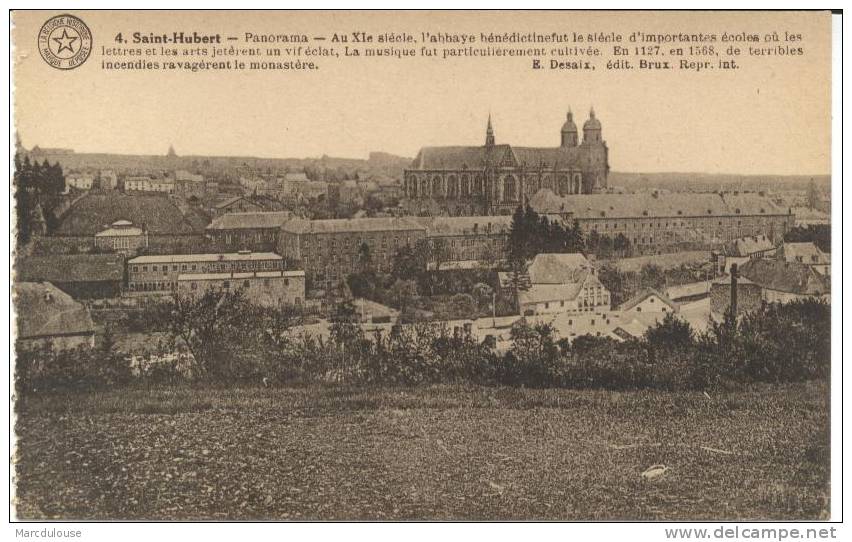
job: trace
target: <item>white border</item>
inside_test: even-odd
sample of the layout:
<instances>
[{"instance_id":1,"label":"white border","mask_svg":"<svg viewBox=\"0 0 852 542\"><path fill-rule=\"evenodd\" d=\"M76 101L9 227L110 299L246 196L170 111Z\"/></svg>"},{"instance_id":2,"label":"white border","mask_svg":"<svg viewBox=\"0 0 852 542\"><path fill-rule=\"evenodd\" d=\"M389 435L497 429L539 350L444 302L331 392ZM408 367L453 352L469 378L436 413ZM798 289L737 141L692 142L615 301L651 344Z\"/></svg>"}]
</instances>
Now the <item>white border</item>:
<instances>
[{"instance_id":1,"label":"white border","mask_svg":"<svg viewBox=\"0 0 852 542\"><path fill-rule=\"evenodd\" d=\"M234 524L210 523L176 524L61 524L7 525L8 534L13 538L16 528L81 528L87 541L113 541L117 535L128 542L148 541L152 536L167 540L178 539L234 540L251 537L280 537L284 535L296 540L307 539L388 540L401 538L434 541L436 537L458 539L515 540L532 536L557 537L571 536L581 540L609 537L636 540L665 540L663 528L685 524L666 523L636 524L632 523L582 524L285 524L268 523ZM842 88L844 63L841 50L842 18L835 17L833 28L834 41L832 111L832 201L833 237L833 254L834 298L832 308L833 363L831 436L832 450L832 519L838 521L844 516L841 504L842 479L840 450L843 425L841 385L850 377L840 372L842 364L842 339L847 327L842 320L844 314L842 300L847 296L841 291L843 274L841 221L843 201L847 198L842 192ZM554 1L534 2L519 6L500 0L463 2L438 0L416 6L411 3L403 7L489 9L590 9L586 6ZM312 8L339 9L369 8L400 9L399 3L386 1L367 2L342 1L332 2L291 3L246 1L240 4L240 8L294 8L300 5ZM234 5L219 0L170 2L160 0L124 3L121 8L174 9L228 8ZM750 9L805 9L801 2L779 1L750 2ZM647 2L642 9L684 9L683 3L667 2ZM593 8L624 9L637 7L624 2L593 2ZM19 4L27 9L56 9L55 3L36 0ZM706 9L744 8L743 2L721 1L706 5ZM117 7L114 2L96 0L85 4L88 9L108 9ZM832 527L827 524L758 524L762 527ZM9 54L5 54L3 72L9 87ZM8 236L2 241L5 254L9 255L10 240ZM721 523L705 523L692 526L714 529ZM13 150L12 130L6 110L9 127L9 149ZM2 319L11 331L8 313L4 311ZM4 43L9 44L8 26ZM844 528L839 526L838 537Z\"/></svg>"}]
</instances>

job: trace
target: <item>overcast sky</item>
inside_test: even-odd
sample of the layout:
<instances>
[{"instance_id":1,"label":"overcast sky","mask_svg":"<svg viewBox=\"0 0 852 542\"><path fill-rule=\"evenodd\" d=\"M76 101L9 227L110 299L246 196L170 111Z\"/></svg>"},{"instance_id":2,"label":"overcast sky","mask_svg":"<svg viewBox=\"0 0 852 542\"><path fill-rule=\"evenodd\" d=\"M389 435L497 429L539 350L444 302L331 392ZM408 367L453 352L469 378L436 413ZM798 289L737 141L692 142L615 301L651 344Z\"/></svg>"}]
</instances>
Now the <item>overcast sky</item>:
<instances>
[{"instance_id":1,"label":"overcast sky","mask_svg":"<svg viewBox=\"0 0 852 542\"><path fill-rule=\"evenodd\" d=\"M747 13L709 16L693 13L636 14L530 13L351 14L291 13L128 13L76 12L92 30L95 51L82 67L66 71L52 69L39 57L35 36L51 12L15 13L15 99L17 128L25 146L69 147L81 152L164 154L172 143L179 154L285 157L333 156L363 158L372 150L413 157L421 146L483 144L486 118L492 113L497 142L525 146L557 146L566 111L572 107L580 129L593 105L610 149L611 168L618 171L648 172L665 171L758 174L826 174L830 172L829 17L822 14ZM194 31L242 36L242 32L323 35L360 29L371 32L408 30L419 37L421 31L492 31L535 30L543 33L604 30L657 32L747 30L761 34L773 30L793 29L804 34L806 56L742 60L742 71L722 73L575 71L531 71L528 59L428 60L321 60L319 72L212 73L106 72L100 69L102 44L112 46L115 33Z\"/></svg>"}]
</instances>

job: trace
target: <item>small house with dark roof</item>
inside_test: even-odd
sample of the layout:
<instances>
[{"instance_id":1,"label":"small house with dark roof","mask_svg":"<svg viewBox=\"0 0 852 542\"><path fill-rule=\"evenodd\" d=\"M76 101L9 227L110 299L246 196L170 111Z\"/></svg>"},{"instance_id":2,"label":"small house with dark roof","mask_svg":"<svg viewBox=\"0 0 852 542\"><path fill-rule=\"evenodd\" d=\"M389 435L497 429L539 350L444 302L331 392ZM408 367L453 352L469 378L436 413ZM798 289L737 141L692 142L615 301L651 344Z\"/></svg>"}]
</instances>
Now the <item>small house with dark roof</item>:
<instances>
[{"instance_id":1,"label":"small house with dark roof","mask_svg":"<svg viewBox=\"0 0 852 542\"><path fill-rule=\"evenodd\" d=\"M48 282L23 282L16 282L14 289L15 297L14 302L17 324L17 333L16 344L18 349L29 349L39 347L47 344L58 350L70 349L80 346L94 347L95 327L88 309L69 295Z\"/></svg>"},{"instance_id":2,"label":"small house with dark roof","mask_svg":"<svg viewBox=\"0 0 852 542\"><path fill-rule=\"evenodd\" d=\"M757 259L745 263L739 270L741 277L745 278L761 287L763 301L784 303L792 301L808 299L830 300L830 279L818 273L807 263L791 262L775 259Z\"/></svg>"},{"instance_id":3,"label":"small house with dark roof","mask_svg":"<svg viewBox=\"0 0 852 542\"><path fill-rule=\"evenodd\" d=\"M121 294L125 277L124 256L120 254L78 254L74 255L31 256L19 258L16 263L17 280L29 282L48 282L76 299L96 299L116 297Z\"/></svg>"}]
</instances>

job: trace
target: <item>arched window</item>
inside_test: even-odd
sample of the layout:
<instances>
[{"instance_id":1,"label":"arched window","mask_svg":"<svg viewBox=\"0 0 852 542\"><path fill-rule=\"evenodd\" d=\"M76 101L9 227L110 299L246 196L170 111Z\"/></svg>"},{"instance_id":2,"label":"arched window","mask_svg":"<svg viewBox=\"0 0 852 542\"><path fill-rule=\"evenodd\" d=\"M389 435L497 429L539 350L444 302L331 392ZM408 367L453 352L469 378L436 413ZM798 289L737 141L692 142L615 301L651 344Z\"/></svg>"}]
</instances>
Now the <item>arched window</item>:
<instances>
[{"instance_id":1,"label":"arched window","mask_svg":"<svg viewBox=\"0 0 852 542\"><path fill-rule=\"evenodd\" d=\"M484 195L484 182L482 174L476 174L474 178L473 185L473 195Z\"/></svg>"},{"instance_id":2,"label":"arched window","mask_svg":"<svg viewBox=\"0 0 852 542\"><path fill-rule=\"evenodd\" d=\"M517 201L517 181L513 175L509 175L504 179L503 196L503 201Z\"/></svg>"},{"instance_id":3,"label":"arched window","mask_svg":"<svg viewBox=\"0 0 852 542\"><path fill-rule=\"evenodd\" d=\"M449 175L447 181L447 198L459 198L459 183L457 175Z\"/></svg>"},{"instance_id":4,"label":"arched window","mask_svg":"<svg viewBox=\"0 0 852 542\"><path fill-rule=\"evenodd\" d=\"M463 174L461 177L461 187L460 192L462 198L466 198L470 196L471 192L470 180L470 176L467 174Z\"/></svg>"},{"instance_id":5,"label":"arched window","mask_svg":"<svg viewBox=\"0 0 852 542\"><path fill-rule=\"evenodd\" d=\"M438 198L443 196L443 192L442 179L440 176L434 176L432 179L432 198Z\"/></svg>"}]
</instances>

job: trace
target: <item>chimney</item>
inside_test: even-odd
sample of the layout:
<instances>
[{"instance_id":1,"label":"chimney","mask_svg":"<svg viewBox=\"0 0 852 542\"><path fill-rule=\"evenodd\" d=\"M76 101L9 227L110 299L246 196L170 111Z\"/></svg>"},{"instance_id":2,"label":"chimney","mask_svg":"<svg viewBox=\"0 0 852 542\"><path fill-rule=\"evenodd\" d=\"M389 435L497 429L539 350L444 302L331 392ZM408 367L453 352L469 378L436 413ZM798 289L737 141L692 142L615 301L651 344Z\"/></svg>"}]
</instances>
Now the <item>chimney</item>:
<instances>
[{"instance_id":1,"label":"chimney","mask_svg":"<svg viewBox=\"0 0 852 542\"><path fill-rule=\"evenodd\" d=\"M738 270L738 266L736 263L732 263L730 271L731 275L731 297L730 310L733 318L733 322L736 323L737 311L737 292Z\"/></svg>"}]
</instances>

